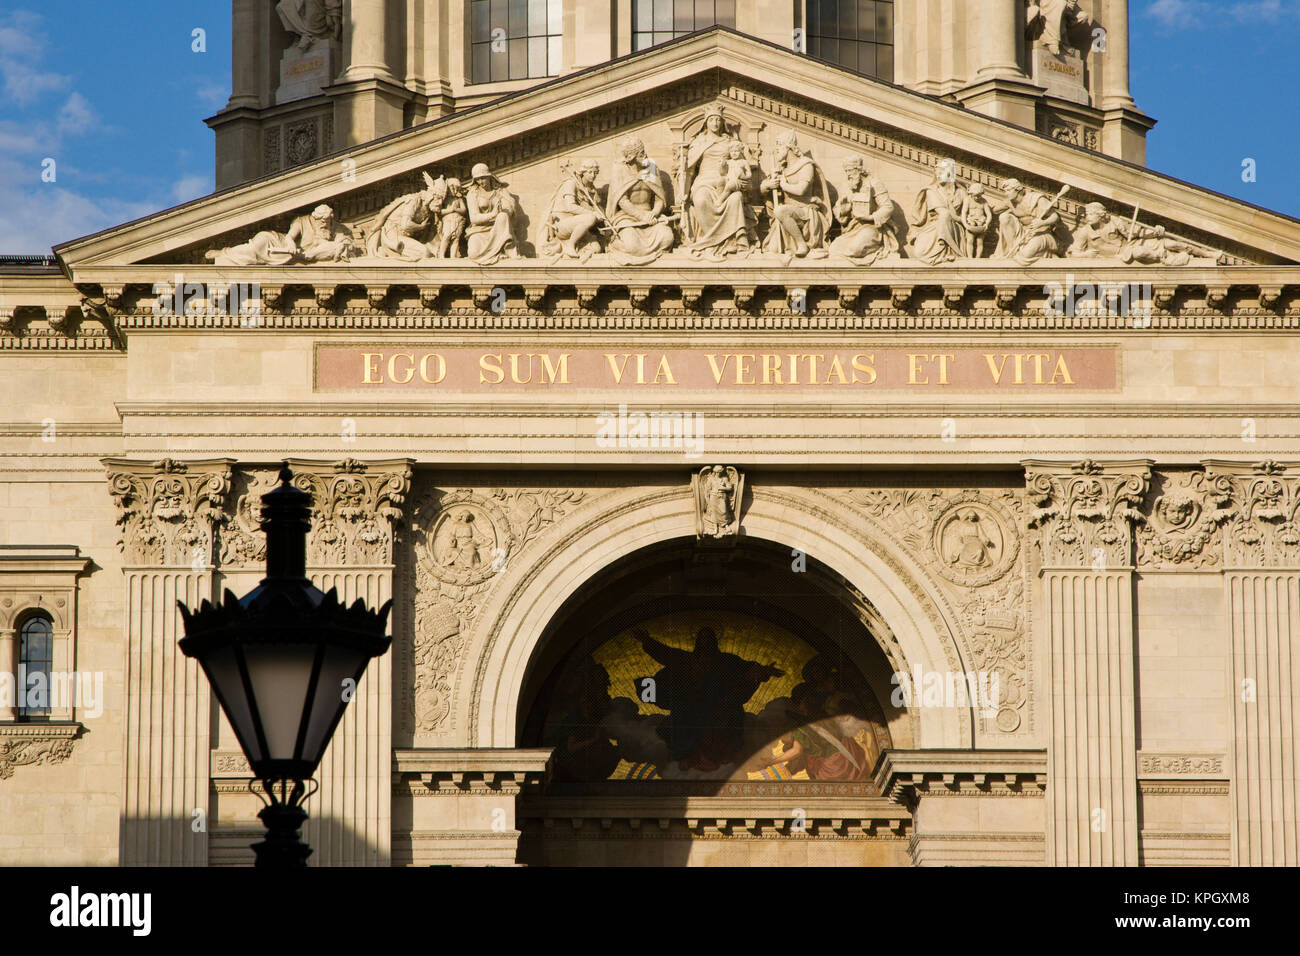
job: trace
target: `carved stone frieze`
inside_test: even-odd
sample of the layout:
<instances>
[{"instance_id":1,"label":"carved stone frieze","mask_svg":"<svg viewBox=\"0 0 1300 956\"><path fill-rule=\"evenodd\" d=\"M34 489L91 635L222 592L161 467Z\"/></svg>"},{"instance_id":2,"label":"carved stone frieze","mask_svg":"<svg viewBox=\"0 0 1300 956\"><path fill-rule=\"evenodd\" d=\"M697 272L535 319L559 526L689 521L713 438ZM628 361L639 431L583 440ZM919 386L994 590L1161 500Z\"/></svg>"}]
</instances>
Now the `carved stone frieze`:
<instances>
[{"instance_id":1,"label":"carved stone frieze","mask_svg":"<svg viewBox=\"0 0 1300 956\"><path fill-rule=\"evenodd\" d=\"M1150 461L1098 462L1086 460L1072 465L1062 462L1029 461L1025 463L1027 488L1030 500L1038 509L1030 516L1029 525L1041 533L1033 539L1040 551L1044 566L1092 567L1098 570L1130 567L1133 553L1133 525L1145 520L1139 508L1148 493L1152 465Z\"/></svg>"},{"instance_id":2,"label":"carved stone frieze","mask_svg":"<svg viewBox=\"0 0 1300 956\"><path fill-rule=\"evenodd\" d=\"M413 697L403 709L406 730L421 734L437 733L450 715L455 672L463 661L464 648L485 598L496 580L507 571L512 561L542 532L586 497L586 491L567 488L499 489L488 490L460 489L449 490L431 489L418 496L412 514L414 629L412 663L415 672L404 682Z\"/></svg>"},{"instance_id":3,"label":"carved stone frieze","mask_svg":"<svg viewBox=\"0 0 1300 956\"><path fill-rule=\"evenodd\" d=\"M127 565L169 566L188 565L200 571L213 566L215 526L220 522L225 499L230 488L232 460L224 459L184 463L167 459L152 464L124 459L105 459L110 490L118 509L117 525L121 529L118 544Z\"/></svg>"},{"instance_id":4,"label":"carved stone frieze","mask_svg":"<svg viewBox=\"0 0 1300 956\"><path fill-rule=\"evenodd\" d=\"M1249 463L1222 461L1206 461L1206 479L1226 515L1224 558L1226 567L1300 567L1300 466L1272 461Z\"/></svg>"},{"instance_id":5,"label":"carved stone frieze","mask_svg":"<svg viewBox=\"0 0 1300 956\"><path fill-rule=\"evenodd\" d=\"M1223 558L1222 527L1231 517L1231 492L1215 484L1202 471L1153 474L1145 509L1145 521L1136 529L1137 563L1139 567L1174 567L1197 570L1221 567Z\"/></svg>"},{"instance_id":6,"label":"carved stone frieze","mask_svg":"<svg viewBox=\"0 0 1300 956\"><path fill-rule=\"evenodd\" d=\"M953 492L935 488L861 488L848 491L847 498L903 547L946 588L954 605L953 625L961 635L972 670L997 676L999 696L990 728L1002 733L1016 733L1024 724L1025 706L1029 699L1029 660L1020 531L1022 504L1017 495L1009 490L997 493L968 490Z\"/></svg>"}]
</instances>

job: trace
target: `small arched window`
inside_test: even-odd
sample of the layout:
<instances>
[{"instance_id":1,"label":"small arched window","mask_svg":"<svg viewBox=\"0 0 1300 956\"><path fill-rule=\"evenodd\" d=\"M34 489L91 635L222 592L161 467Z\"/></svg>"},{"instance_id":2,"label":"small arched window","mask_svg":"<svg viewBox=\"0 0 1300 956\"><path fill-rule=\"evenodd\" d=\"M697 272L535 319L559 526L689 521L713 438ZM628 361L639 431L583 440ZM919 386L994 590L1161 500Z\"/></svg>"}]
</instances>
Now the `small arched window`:
<instances>
[{"instance_id":1,"label":"small arched window","mask_svg":"<svg viewBox=\"0 0 1300 956\"><path fill-rule=\"evenodd\" d=\"M37 612L23 619L19 631L19 654L17 715L20 720L48 720L51 712L50 703L51 682L53 667L53 628L51 619L43 613Z\"/></svg>"}]
</instances>

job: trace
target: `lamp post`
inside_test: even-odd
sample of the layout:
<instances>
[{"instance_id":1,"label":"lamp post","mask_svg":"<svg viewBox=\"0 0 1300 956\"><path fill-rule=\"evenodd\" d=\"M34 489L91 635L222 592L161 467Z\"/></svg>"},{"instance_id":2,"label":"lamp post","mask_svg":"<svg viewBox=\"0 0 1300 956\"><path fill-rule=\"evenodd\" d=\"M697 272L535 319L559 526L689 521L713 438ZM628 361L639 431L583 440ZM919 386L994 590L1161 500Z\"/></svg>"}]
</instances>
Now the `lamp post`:
<instances>
[{"instance_id":1,"label":"lamp post","mask_svg":"<svg viewBox=\"0 0 1300 956\"><path fill-rule=\"evenodd\" d=\"M258 587L239 599L227 588L219 605L205 600L195 612L179 602L186 636L179 641L181 652L199 661L265 795L259 817L269 831L265 840L253 845L257 867L304 867L311 850L298 836L307 815L301 805L309 794L307 787L370 659L386 653L392 640L385 632L391 600L376 612L359 599L348 608L339 602L336 588L324 594L306 577L306 536L310 526L312 495L291 485L292 474L286 464L279 473L279 486L262 496L263 514L261 525L266 534L267 574Z\"/></svg>"}]
</instances>

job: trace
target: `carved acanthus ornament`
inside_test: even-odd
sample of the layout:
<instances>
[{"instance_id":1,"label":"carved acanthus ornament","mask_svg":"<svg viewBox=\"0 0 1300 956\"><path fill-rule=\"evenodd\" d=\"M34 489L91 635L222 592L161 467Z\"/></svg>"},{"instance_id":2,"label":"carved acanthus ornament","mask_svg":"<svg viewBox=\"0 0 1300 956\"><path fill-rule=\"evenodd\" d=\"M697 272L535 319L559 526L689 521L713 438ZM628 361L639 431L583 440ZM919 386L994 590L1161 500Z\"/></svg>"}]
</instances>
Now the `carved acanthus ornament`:
<instances>
[{"instance_id":1,"label":"carved acanthus ornament","mask_svg":"<svg viewBox=\"0 0 1300 956\"><path fill-rule=\"evenodd\" d=\"M222 510L231 482L231 460L224 459L184 463L167 459L151 464L123 459L104 459L111 493L118 509L117 525L122 529L118 543L126 565L165 567L187 565L199 572L214 565L214 531L222 516Z\"/></svg>"},{"instance_id":2,"label":"carved acanthus ornament","mask_svg":"<svg viewBox=\"0 0 1300 956\"><path fill-rule=\"evenodd\" d=\"M1133 526L1144 520L1140 507L1150 487L1151 461L1097 462L1088 460L1073 465L1057 462L1025 461L1027 492L1038 510L1030 517L1029 526L1040 530L1041 536L1036 539L1044 566L1081 568L1090 567L1099 570L1129 568L1132 562Z\"/></svg>"},{"instance_id":3,"label":"carved acanthus ornament","mask_svg":"<svg viewBox=\"0 0 1300 956\"><path fill-rule=\"evenodd\" d=\"M1205 465L1207 481L1226 513L1225 562L1226 567L1300 567L1300 467L1269 461L1252 464L1223 461L1206 461Z\"/></svg>"},{"instance_id":4,"label":"carved acanthus ornament","mask_svg":"<svg viewBox=\"0 0 1300 956\"><path fill-rule=\"evenodd\" d=\"M414 621L413 673L402 682L414 696L403 709L406 729L421 734L436 734L449 717L456 672L462 662L465 646L488 592L527 546L587 495L584 491L564 488L429 491L419 497L413 509Z\"/></svg>"},{"instance_id":5,"label":"carved acanthus ornament","mask_svg":"<svg viewBox=\"0 0 1300 956\"><path fill-rule=\"evenodd\" d=\"M314 499L307 554L308 565L317 567L387 565L393 561L393 528L404 520L402 507L410 487L413 463L404 459L364 463L349 458L333 464L290 459L289 463L295 474L293 485L312 494Z\"/></svg>"}]
</instances>

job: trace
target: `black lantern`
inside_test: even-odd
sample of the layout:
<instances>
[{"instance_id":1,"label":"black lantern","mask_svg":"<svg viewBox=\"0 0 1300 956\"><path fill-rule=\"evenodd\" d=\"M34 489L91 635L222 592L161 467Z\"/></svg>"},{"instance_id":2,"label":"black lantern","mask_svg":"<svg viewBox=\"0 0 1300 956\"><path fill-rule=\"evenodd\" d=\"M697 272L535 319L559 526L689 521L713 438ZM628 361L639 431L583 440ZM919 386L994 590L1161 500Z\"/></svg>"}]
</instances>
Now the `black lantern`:
<instances>
[{"instance_id":1,"label":"black lantern","mask_svg":"<svg viewBox=\"0 0 1300 956\"><path fill-rule=\"evenodd\" d=\"M300 842L298 832L307 815L300 805L308 795L307 787L370 659L386 653L392 640L385 632L391 599L376 613L359 599L348 608L340 604L336 589L323 593L306 577L306 535L310 528L312 495L291 485L292 474L286 464L279 473L280 485L262 497L268 573L257 588L238 600L228 588L219 606L205 600L193 613L179 601L186 636L178 642L183 653L199 661L264 793L264 807L258 816L268 828L267 840L254 845L257 866L305 866L312 849Z\"/></svg>"}]
</instances>

